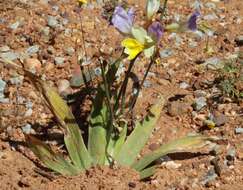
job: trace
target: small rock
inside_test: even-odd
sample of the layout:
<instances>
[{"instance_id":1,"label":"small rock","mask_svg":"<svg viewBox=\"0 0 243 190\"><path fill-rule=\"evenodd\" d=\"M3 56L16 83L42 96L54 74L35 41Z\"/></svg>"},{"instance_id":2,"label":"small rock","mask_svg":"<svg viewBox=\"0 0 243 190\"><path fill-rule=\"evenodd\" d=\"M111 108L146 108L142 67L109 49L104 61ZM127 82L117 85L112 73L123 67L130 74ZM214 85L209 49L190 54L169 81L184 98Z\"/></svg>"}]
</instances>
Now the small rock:
<instances>
[{"instance_id":1,"label":"small rock","mask_svg":"<svg viewBox=\"0 0 243 190\"><path fill-rule=\"evenodd\" d=\"M235 40L235 42L238 46L242 46L243 44L243 35L239 35L241 36L237 36Z\"/></svg>"},{"instance_id":2,"label":"small rock","mask_svg":"<svg viewBox=\"0 0 243 190\"><path fill-rule=\"evenodd\" d=\"M34 130L33 130L31 125L29 124L27 124L23 127L22 128L23 133L28 134L29 134L33 133Z\"/></svg>"},{"instance_id":3,"label":"small rock","mask_svg":"<svg viewBox=\"0 0 243 190\"><path fill-rule=\"evenodd\" d=\"M168 105L168 113L172 116L177 116L185 114L193 110L192 109L192 108L190 103L181 102L177 101L172 101L174 102L170 102Z\"/></svg>"},{"instance_id":4,"label":"small rock","mask_svg":"<svg viewBox=\"0 0 243 190\"><path fill-rule=\"evenodd\" d=\"M70 82L68 80L64 79L63 80L59 80L57 85L58 87L58 91L61 95L61 93L66 91L70 86Z\"/></svg>"},{"instance_id":5,"label":"small rock","mask_svg":"<svg viewBox=\"0 0 243 190\"><path fill-rule=\"evenodd\" d=\"M216 126L220 126L226 124L224 123L228 122L228 117L223 114L219 113L215 114L214 115L213 121L214 121Z\"/></svg>"},{"instance_id":6,"label":"small rock","mask_svg":"<svg viewBox=\"0 0 243 190\"><path fill-rule=\"evenodd\" d=\"M10 47L6 45L1 47L0 48L0 52L6 52L10 51Z\"/></svg>"},{"instance_id":7,"label":"small rock","mask_svg":"<svg viewBox=\"0 0 243 190\"><path fill-rule=\"evenodd\" d=\"M35 72L41 69L41 63L38 59L32 58L28 58L24 60L24 66L26 70L28 70L33 73L37 73Z\"/></svg>"},{"instance_id":8,"label":"small rock","mask_svg":"<svg viewBox=\"0 0 243 190\"><path fill-rule=\"evenodd\" d=\"M207 93L205 91L201 90L197 90L195 91L194 92L194 96L197 98L202 97L206 97Z\"/></svg>"},{"instance_id":9,"label":"small rock","mask_svg":"<svg viewBox=\"0 0 243 190\"><path fill-rule=\"evenodd\" d=\"M49 27L54 28L56 28L58 26L58 22L56 18L52 16L48 16L47 21L49 23L47 23Z\"/></svg>"},{"instance_id":10,"label":"small rock","mask_svg":"<svg viewBox=\"0 0 243 190\"><path fill-rule=\"evenodd\" d=\"M194 106L196 111L199 111L208 104L207 103L206 101L207 101L205 97L200 97L195 99L195 102Z\"/></svg>"},{"instance_id":11,"label":"small rock","mask_svg":"<svg viewBox=\"0 0 243 190\"><path fill-rule=\"evenodd\" d=\"M54 60L56 65L61 66L64 64L65 58L61 57L55 57L55 59Z\"/></svg>"},{"instance_id":12,"label":"small rock","mask_svg":"<svg viewBox=\"0 0 243 190\"><path fill-rule=\"evenodd\" d=\"M223 62L218 58L217 57L214 57L207 59L204 64L208 69L215 70L222 69L224 66Z\"/></svg>"},{"instance_id":13,"label":"small rock","mask_svg":"<svg viewBox=\"0 0 243 190\"><path fill-rule=\"evenodd\" d=\"M65 49L65 53L70 56L72 56L75 51L76 50L72 47L68 47Z\"/></svg>"},{"instance_id":14,"label":"small rock","mask_svg":"<svg viewBox=\"0 0 243 190\"><path fill-rule=\"evenodd\" d=\"M97 76L101 76L102 72L100 67L98 67L94 69L94 74ZM119 67L118 69L117 73L119 71Z\"/></svg>"},{"instance_id":15,"label":"small rock","mask_svg":"<svg viewBox=\"0 0 243 190\"><path fill-rule=\"evenodd\" d=\"M44 27L41 31L42 34L46 36L49 36L50 32L50 28L48 27Z\"/></svg>"},{"instance_id":16,"label":"small rock","mask_svg":"<svg viewBox=\"0 0 243 190\"><path fill-rule=\"evenodd\" d=\"M31 116L33 112L34 111L30 108L25 112L24 116L27 117Z\"/></svg>"},{"instance_id":17,"label":"small rock","mask_svg":"<svg viewBox=\"0 0 243 190\"><path fill-rule=\"evenodd\" d=\"M23 83L24 77L22 76L17 76L10 78L10 83L14 85L21 85Z\"/></svg>"},{"instance_id":18,"label":"small rock","mask_svg":"<svg viewBox=\"0 0 243 190\"><path fill-rule=\"evenodd\" d=\"M165 50L160 50L159 53L161 58L166 58L172 55L173 55L173 51L170 49L163 49Z\"/></svg>"},{"instance_id":19,"label":"small rock","mask_svg":"<svg viewBox=\"0 0 243 190\"><path fill-rule=\"evenodd\" d=\"M21 22L17 21L14 23L9 25L9 28L13 30L17 29L20 25L20 23Z\"/></svg>"},{"instance_id":20,"label":"small rock","mask_svg":"<svg viewBox=\"0 0 243 190\"><path fill-rule=\"evenodd\" d=\"M182 89L186 89L187 88L191 86L189 84L185 82L181 82L179 85L180 88Z\"/></svg>"},{"instance_id":21,"label":"small rock","mask_svg":"<svg viewBox=\"0 0 243 190\"><path fill-rule=\"evenodd\" d=\"M153 85L152 84L150 81L146 80L145 80L143 84L143 85L145 88L149 88Z\"/></svg>"},{"instance_id":22,"label":"small rock","mask_svg":"<svg viewBox=\"0 0 243 190\"><path fill-rule=\"evenodd\" d=\"M6 85L6 82L0 78L0 93L3 93L5 89Z\"/></svg>"},{"instance_id":23,"label":"small rock","mask_svg":"<svg viewBox=\"0 0 243 190\"><path fill-rule=\"evenodd\" d=\"M163 165L168 169L179 169L177 168L181 167L182 164L180 163L176 163L173 161L166 161L168 162L163 162L162 165Z\"/></svg>"},{"instance_id":24,"label":"small rock","mask_svg":"<svg viewBox=\"0 0 243 190\"><path fill-rule=\"evenodd\" d=\"M237 128L236 127L235 132L237 134L242 134L243 132L243 128L239 128L241 127Z\"/></svg>"},{"instance_id":25,"label":"small rock","mask_svg":"<svg viewBox=\"0 0 243 190\"><path fill-rule=\"evenodd\" d=\"M27 53L30 57L33 53L34 54L39 52L39 46L37 45L33 45L35 46L30 46L30 47L26 49L26 55Z\"/></svg>"},{"instance_id":26,"label":"small rock","mask_svg":"<svg viewBox=\"0 0 243 190\"><path fill-rule=\"evenodd\" d=\"M49 54L54 54L55 52L55 48L52 46L48 46L47 51Z\"/></svg>"},{"instance_id":27,"label":"small rock","mask_svg":"<svg viewBox=\"0 0 243 190\"><path fill-rule=\"evenodd\" d=\"M234 161L236 153L236 150L232 147L230 147L227 152L226 157L227 160L230 161Z\"/></svg>"},{"instance_id":28,"label":"small rock","mask_svg":"<svg viewBox=\"0 0 243 190\"><path fill-rule=\"evenodd\" d=\"M213 14L209 14L202 17L204 18L202 19L210 21L218 19L218 16L214 13Z\"/></svg>"},{"instance_id":29,"label":"small rock","mask_svg":"<svg viewBox=\"0 0 243 190\"><path fill-rule=\"evenodd\" d=\"M19 54L12 52L4 52L6 53L1 53L0 56L1 57L4 59L11 61L12 61L16 60L19 56Z\"/></svg>"},{"instance_id":30,"label":"small rock","mask_svg":"<svg viewBox=\"0 0 243 190\"><path fill-rule=\"evenodd\" d=\"M201 183L202 183L202 184L207 186L207 184L216 179L217 175L214 170L215 169L210 169L207 173L205 177L203 179Z\"/></svg>"},{"instance_id":31,"label":"small rock","mask_svg":"<svg viewBox=\"0 0 243 190\"><path fill-rule=\"evenodd\" d=\"M216 9L216 7L215 3L210 2L206 2L208 3L205 3L205 7L209 8L210 9Z\"/></svg>"}]
</instances>

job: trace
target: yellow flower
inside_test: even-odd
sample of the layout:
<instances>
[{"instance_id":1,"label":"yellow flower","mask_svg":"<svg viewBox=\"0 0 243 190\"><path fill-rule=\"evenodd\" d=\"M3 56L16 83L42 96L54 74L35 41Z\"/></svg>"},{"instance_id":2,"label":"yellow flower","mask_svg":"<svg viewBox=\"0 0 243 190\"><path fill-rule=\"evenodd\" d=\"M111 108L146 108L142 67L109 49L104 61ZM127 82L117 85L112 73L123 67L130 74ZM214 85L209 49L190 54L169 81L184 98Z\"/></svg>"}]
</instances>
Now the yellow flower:
<instances>
[{"instance_id":1,"label":"yellow flower","mask_svg":"<svg viewBox=\"0 0 243 190\"><path fill-rule=\"evenodd\" d=\"M128 58L130 60L134 59L139 53L143 51L145 47L144 46L144 45L135 39L131 38L127 38L123 40L121 44L124 48L125 46L125 50L124 52L129 55Z\"/></svg>"},{"instance_id":2,"label":"yellow flower","mask_svg":"<svg viewBox=\"0 0 243 190\"><path fill-rule=\"evenodd\" d=\"M78 0L78 2L82 4L86 4L87 2L87 0Z\"/></svg>"}]
</instances>

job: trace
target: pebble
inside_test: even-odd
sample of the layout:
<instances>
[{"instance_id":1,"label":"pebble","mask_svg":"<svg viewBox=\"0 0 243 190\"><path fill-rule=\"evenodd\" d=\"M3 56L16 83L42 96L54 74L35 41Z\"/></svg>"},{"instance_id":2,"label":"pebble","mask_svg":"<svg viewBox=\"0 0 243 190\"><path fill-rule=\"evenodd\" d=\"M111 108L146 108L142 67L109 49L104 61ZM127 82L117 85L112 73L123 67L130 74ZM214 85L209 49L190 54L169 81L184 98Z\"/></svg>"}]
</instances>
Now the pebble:
<instances>
[{"instance_id":1,"label":"pebble","mask_svg":"<svg viewBox=\"0 0 243 190\"><path fill-rule=\"evenodd\" d=\"M57 85L58 87L58 91L61 95L61 93L66 91L70 86L70 82L68 80L64 79L63 80L59 80Z\"/></svg>"},{"instance_id":2,"label":"pebble","mask_svg":"<svg viewBox=\"0 0 243 190\"><path fill-rule=\"evenodd\" d=\"M65 53L70 56L72 56L75 51L76 50L72 47L69 47L65 48Z\"/></svg>"},{"instance_id":3,"label":"pebble","mask_svg":"<svg viewBox=\"0 0 243 190\"><path fill-rule=\"evenodd\" d=\"M206 175L201 182L202 184L208 186L206 185L216 179L217 175L214 170L215 169L210 169L207 173Z\"/></svg>"},{"instance_id":4,"label":"pebble","mask_svg":"<svg viewBox=\"0 0 243 190\"><path fill-rule=\"evenodd\" d=\"M187 88L191 86L189 84L185 82L181 82L179 85L180 88L182 89L186 89Z\"/></svg>"},{"instance_id":5,"label":"pebble","mask_svg":"<svg viewBox=\"0 0 243 190\"><path fill-rule=\"evenodd\" d=\"M190 103L175 101L171 102L168 105L168 113L172 116L177 116L182 115L189 112L190 111L192 111L192 108Z\"/></svg>"},{"instance_id":6,"label":"pebble","mask_svg":"<svg viewBox=\"0 0 243 190\"><path fill-rule=\"evenodd\" d=\"M205 97L200 97L195 99L195 105L194 103L196 111L199 111L208 104L207 103L206 101L207 101Z\"/></svg>"},{"instance_id":7,"label":"pebble","mask_svg":"<svg viewBox=\"0 0 243 190\"><path fill-rule=\"evenodd\" d=\"M24 65L25 69L26 69L33 73L37 73L35 72L41 69L41 63L38 59L34 58L28 58L24 60Z\"/></svg>"},{"instance_id":8,"label":"pebble","mask_svg":"<svg viewBox=\"0 0 243 190\"><path fill-rule=\"evenodd\" d=\"M228 122L228 117L221 113L217 113L219 114L215 114L213 120L216 126L220 126L223 125Z\"/></svg>"},{"instance_id":9,"label":"pebble","mask_svg":"<svg viewBox=\"0 0 243 190\"><path fill-rule=\"evenodd\" d=\"M209 8L210 9L216 9L216 7L215 3L210 2L206 2L208 3L205 3L205 7Z\"/></svg>"},{"instance_id":10,"label":"pebble","mask_svg":"<svg viewBox=\"0 0 243 190\"><path fill-rule=\"evenodd\" d=\"M160 50L159 53L161 58L166 58L172 55L173 55L173 51L170 49L163 49L165 50Z\"/></svg>"},{"instance_id":11,"label":"pebble","mask_svg":"<svg viewBox=\"0 0 243 190\"><path fill-rule=\"evenodd\" d=\"M55 64L61 66L64 64L65 58L61 57L55 57L54 60Z\"/></svg>"},{"instance_id":12,"label":"pebble","mask_svg":"<svg viewBox=\"0 0 243 190\"><path fill-rule=\"evenodd\" d=\"M204 64L208 69L215 70L222 69L224 66L223 62L218 58L216 57L212 57L208 59L207 59Z\"/></svg>"},{"instance_id":13,"label":"pebble","mask_svg":"<svg viewBox=\"0 0 243 190\"><path fill-rule=\"evenodd\" d=\"M241 127L237 128L236 127L235 132L237 134L242 134L243 132L243 128L239 128Z\"/></svg>"},{"instance_id":14,"label":"pebble","mask_svg":"<svg viewBox=\"0 0 243 190\"><path fill-rule=\"evenodd\" d=\"M0 78L0 93L3 93L5 89L6 85L6 82Z\"/></svg>"},{"instance_id":15,"label":"pebble","mask_svg":"<svg viewBox=\"0 0 243 190\"><path fill-rule=\"evenodd\" d=\"M34 54L39 52L39 46L37 45L32 45L34 46L30 46L30 47L26 49L26 55L27 53L30 57L33 53Z\"/></svg>"},{"instance_id":16,"label":"pebble","mask_svg":"<svg viewBox=\"0 0 243 190\"><path fill-rule=\"evenodd\" d=\"M9 99L7 98L5 98L4 91L6 86L6 82L0 78L0 103L9 103Z\"/></svg>"},{"instance_id":17,"label":"pebble","mask_svg":"<svg viewBox=\"0 0 243 190\"><path fill-rule=\"evenodd\" d=\"M24 116L27 117L31 116L33 112L34 111L30 108L25 112Z\"/></svg>"},{"instance_id":18,"label":"pebble","mask_svg":"<svg viewBox=\"0 0 243 190\"><path fill-rule=\"evenodd\" d=\"M149 88L153 85L152 84L150 81L146 80L145 80L143 84L143 85L145 88Z\"/></svg>"},{"instance_id":19,"label":"pebble","mask_svg":"<svg viewBox=\"0 0 243 190\"><path fill-rule=\"evenodd\" d=\"M1 47L0 48L0 52L6 52L10 51L10 47L6 45Z\"/></svg>"},{"instance_id":20,"label":"pebble","mask_svg":"<svg viewBox=\"0 0 243 190\"><path fill-rule=\"evenodd\" d=\"M20 25L20 23L21 22L17 21L14 23L9 25L9 28L13 30L17 29Z\"/></svg>"},{"instance_id":21,"label":"pebble","mask_svg":"<svg viewBox=\"0 0 243 190\"><path fill-rule=\"evenodd\" d=\"M25 76L20 76L22 75L18 76L15 76L10 78L10 83L14 85L21 85L23 83L24 77Z\"/></svg>"},{"instance_id":22,"label":"pebble","mask_svg":"<svg viewBox=\"0 0 243 190\"><path fill-rule=\"evenodd\" d=\"M182 164L180 163L176 163L173 161L166 161L168 162L163 162L162 165L163 165L168 169L179 169L177 168L181 167Z\"/></svg>"},{"instance_id":23,"label":"pebble","mask_svg":"<svg viewBox=\"0 0 243 190\"><path fill-rule=\"evenodd\" d=\"M234 160L236 155L236 151L235 148L231 147L230 147L227 152L226 157L227 160L229 161L233 161Z\"/></svg>"},{"instance_id":24,"label":"pebble","mask_svg":"<svg viewBox=\"0 0 243 190\"><path fill-rule=\"evenodd\" d=\"M100 67L98 67L94 69L94 74L97 76L101 76L102 72ZM119 69L118 68L118 70L119 70Z\"/></svg>"},{"instance_id":25,"label":"pebble","mask_svg":"<svg viewBox=\"0 0 243 190\"><path fill-rule=\"evenodd\" d=\"M48 27L44 27L41 31L42 34L46 36L49 36L50 32L50 28Z\"/></svg>"},{"instance_id":26,"label":"pebble","mask_svg":"<svg viewBox=\"0 0 243 190\"><path fill-rule=\"evenodd\" d=\"M0 54L0 58L1 56L2 58L7 60L12 61L16 60L19 56L20 55L14 52L12 52L8 51L10 52L5 52Z\"/></svg>"},{"instance_id":27,"label":"pebble","mask_svg":"<svg viewBox=\"0 0 243 190\"><path fill-rule=\"evenodd\" d=\"M33 130L31 125L30 124L26 124L26 125L22 127L22 129L23 133L28 134L30 134L34 132L34 130Z\"/></svg>"},{"instance_id":28,"label":"pebble","mask_svg":"<svg viewBox=\"0 0 243 190\"><path fill-rule=\"evenodd\" d=\"M235 40L235 42L238 46L242 46L243 44L243 35L239 35L241 36L237 36Z\"/></svg>"},{"instance_id":29,"label":"pebble","mask_svg":"<svg viewBox=\"0 0 243 190\"><path fill-rule=\"evenodd\" d=\"M204 16L203 17L204 20L208 20L209 21L218 19L217 15L214 13L213 14L209 14Z\"/></svg>"},{"instance_id":30,"label":"pebble","mask_svg":"<svg viewBox=\"0 0 243 190\"><path fill-rule=\"evenodd\" d=\"M202 97L206 97L207 93L205 91L201 90L197 90L195 91L194 92L194 96L197 98Z\"/></svg>"},{"instance_id":31,"label":"pebble","mask_svg":"<svg viewBox=\"0 0 243 190\"><path fill-rule=\"evenodd\" d=\"M52 28L56 28L58 26L58 22L56 18L52 16L48 16L47 21L48 26Z\"/></svg>"}]
</instances>

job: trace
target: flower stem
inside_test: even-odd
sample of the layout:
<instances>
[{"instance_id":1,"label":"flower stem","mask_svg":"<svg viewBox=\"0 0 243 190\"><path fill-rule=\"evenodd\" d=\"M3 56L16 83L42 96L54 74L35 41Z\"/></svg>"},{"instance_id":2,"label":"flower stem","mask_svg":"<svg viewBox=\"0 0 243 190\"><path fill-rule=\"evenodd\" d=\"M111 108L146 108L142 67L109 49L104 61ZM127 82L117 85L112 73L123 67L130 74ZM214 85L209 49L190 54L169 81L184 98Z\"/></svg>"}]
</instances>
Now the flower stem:
<instances>
[{"instance_id":1,"label":"flower stem","mask_svg":"<svg viewBox=\"0 0 243 190\"><path fill-rule=\"evenodd\" d=\"M119 106L119 103L122 96L122 100L121 104L122 108L122 112L120 113L123 113L124 106L122 105L125 104L125 94L127 87L129 76L131 72L132 68L133 67L135 62L137 58L140 54L138 54L130 63L128 69L126 73L125 78L122 84L118 94L118 97L117 97L115 105L114 110L117 110Z\"/></svg>"},{"instance_id":2,"label":"flower stem","mask_svg":"<svg viewBox=\"0 0 243 190\"><path fill-rule=\"evenodd\" d=\"M155 61L156 57L157 58L156 54L157 54L156 52L155 54L150 60L149 66L148 67L145 73L140 85L139 86L135 95L135 97L132 103L131 102L130 111L132 111L135 105L140 92L144 83L144 81L145 81L152 66Z\"/></svg>"},{"instance_id":3,"label":"flower stem","mask_svg":"<svg viewBox=\"0 0 243 190\"><path fill-rule=\"evenodd\" d=\"M163 20L163 18L165 15L166 10L167 8L167 4L168 0L164 0L163 8L162 11L160 19Z\"/></svg>"}]
</instances>

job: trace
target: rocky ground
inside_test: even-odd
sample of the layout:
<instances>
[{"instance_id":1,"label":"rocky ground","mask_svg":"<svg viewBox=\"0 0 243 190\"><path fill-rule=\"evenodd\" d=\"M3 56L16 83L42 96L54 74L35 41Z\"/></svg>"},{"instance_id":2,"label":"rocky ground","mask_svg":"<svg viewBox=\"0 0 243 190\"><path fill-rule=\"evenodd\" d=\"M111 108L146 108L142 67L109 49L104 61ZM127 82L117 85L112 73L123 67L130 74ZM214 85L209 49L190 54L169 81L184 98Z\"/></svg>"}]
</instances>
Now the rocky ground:
<instances>
[{"instance_id":1,"label":"rocky ground","mask_svg":"<svg viewBox=\"0 0 243 190\"><path fill-rule=\"evenodd\" d=\"M42 165L24 143L24 133L36 134L42 138L56 150L62 145L62 135L53 121L51 113L45 106L40 96L28 80L17 72L0 64L0 179L1 189L104 189L164 189L173 190L196 189L243 189L243 75L243 10L243 3L239 0L202 0L201 4L193 0L169 0L167 16L164 24L185 18L194 11L195 7L201 6L200 26L198 32L175 33L165 33L161 42L160 58L153 67L144 85L136 106L137 118L142 118L146 109L155 101L158 94L162 94L166 98L167 102L160 119L148 143L141 154L154 150L160 145L190 133L199 133L213 135L226 139L217 145L211 152L174 154L162 158L155 176L145 181L139 181L137 173L127 168L118 168L96 167L76 177L67 178L54 175ZM122 51L120 43L123 37L109 22L114 7L111 2L106 3L93 1L80 8L76 0L0 0L0 58L8 59L30 70L56 87L61 95L66 97L79 91L83 86L83 79L77 77L80 72L77 59L85 57L84 63L84 71L90 70L93 78L99 77L97 66L97 58L101 56L109 60L118 56ZM143 23L144 0L130 0L123 4L135 7L136 15L135 23L139 24ZM135 67L138 78L142 77L148 65L148 60L141 58ZM89 111L89 106L83 108L70 100L70 106L74 112L83 116L82 110Z\"/></svg>"}]
</instances>

